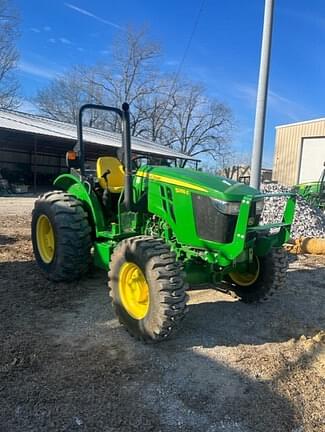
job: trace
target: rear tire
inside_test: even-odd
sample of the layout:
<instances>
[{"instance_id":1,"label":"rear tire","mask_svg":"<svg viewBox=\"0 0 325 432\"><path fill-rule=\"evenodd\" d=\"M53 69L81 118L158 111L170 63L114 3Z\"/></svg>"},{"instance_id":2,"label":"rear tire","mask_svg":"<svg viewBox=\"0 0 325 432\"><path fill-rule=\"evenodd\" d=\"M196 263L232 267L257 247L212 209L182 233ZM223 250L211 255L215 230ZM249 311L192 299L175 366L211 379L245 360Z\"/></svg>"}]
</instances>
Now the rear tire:
<instances>
[{"instance_id":1,"label":"rear tire","mask_svg":"<svg viewBox=\"0 0 325 432\"><path fill-rule=\"evenodd\" d=\"M240 300L246 303L250 303L264 301L274 294L275 291L282 288L286 285L286 274L288 266L288 260L286 251L282 248L272 248L268 254L262 257L259 257L259 274L256 281L252 285L246 286L241 286L237 284L228 275L228 292L231 296Z\"/></svg>"},{"instance_id":2,"label":"rear tire","mask_svg":"<svg viewBox=\"0 0 325 432\"><path fill-rule=\"evenodd\" d=\"M144 342L159 342L170 336L177 328L185 314L187 297L186 293L187 285L184 281L182 267L176 260L175 255L163 241L147 236L138 236L121 241L115 249L111 258L109 274L109 288L115 312L120 322L132 336ZM132 269L137 269L140 279L136 277L135 285L132 284ZM125 268L131 271L129 279L125 279ZM130 302L126 303L127 289L130 290ZM139 308L132 298L135 291ZM146 286L149 294L145 295L145 286ZM142 294L139 289L140 285L143 289Z\"/></svg>"},{"instance_id":3,"label":"rear tire","mask_svg":"<svg viewBox=\"0 0 325 432\"><path fill-rule=\"evenodd\" d=\"M81 202L71 195L62 191L54 191L43 194L36 200L32 214L32 241L35 258L38 265L44 274L49 280L56 281L72 281L79 278L87 273L90 261L91 231L86 213L82 206ZM51 232L52 242L50 249L46 249L48 234L44 233L42 240L42 231L39 226L45 221L45 231Z\"/></svg>"}]
</instances>

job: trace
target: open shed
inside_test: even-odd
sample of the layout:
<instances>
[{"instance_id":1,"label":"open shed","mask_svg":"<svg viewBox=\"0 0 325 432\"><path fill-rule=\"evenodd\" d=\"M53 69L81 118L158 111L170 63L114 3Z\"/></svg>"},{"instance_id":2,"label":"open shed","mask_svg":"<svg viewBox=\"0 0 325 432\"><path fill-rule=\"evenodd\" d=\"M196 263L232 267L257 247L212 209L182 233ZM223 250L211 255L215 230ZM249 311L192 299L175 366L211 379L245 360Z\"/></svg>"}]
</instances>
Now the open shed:
<instances>
[{"instance_id":1,"label":"open shed","mask_svg":"<svg viewBox=\"0 0 325 432\"><path fill-rule=\"evenodd\" d=\"M65 155L67 151L73 149L77 141L77 130L76 125L50 119L36 115L14 111L0 110L0 174L11 183L20 182L32 187L34 192L43 186L47 187L59 173L67 171L65 163ZM117 149L121 147L121 134L84 127L84 138L86 145L86 160L90 163L96 160L100 155L116 155ZM154 156L166 158L174 160L179 159L195 160L168 147L137 137L132 137L132 150L140 155L150 154Z\"/></svg>"}]
</instances>

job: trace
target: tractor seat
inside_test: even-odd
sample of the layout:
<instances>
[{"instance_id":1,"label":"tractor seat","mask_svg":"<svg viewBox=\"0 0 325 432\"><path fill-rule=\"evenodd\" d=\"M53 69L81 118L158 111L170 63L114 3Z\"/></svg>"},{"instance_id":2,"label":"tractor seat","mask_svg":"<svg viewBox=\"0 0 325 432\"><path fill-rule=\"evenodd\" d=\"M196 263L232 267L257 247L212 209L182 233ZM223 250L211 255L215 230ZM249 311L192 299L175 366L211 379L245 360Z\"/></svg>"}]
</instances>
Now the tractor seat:
<instances>
[{"instance_id":1,"label":"tractor seat","mask_svg":"<svg viewBox=\"0 0 325 432\"><path fill-rule=\"evenodd\" d=\"M97 176L99 183L100 187L104 189L108 189L112 193L121 193L124 187L124 170L122 165L118 159L113 157L101 157L97 159L97 164L96 168L97 172ZM108 175L106 176L107 182L103 176L109 171Z\"/></svg>"}]
</instances>

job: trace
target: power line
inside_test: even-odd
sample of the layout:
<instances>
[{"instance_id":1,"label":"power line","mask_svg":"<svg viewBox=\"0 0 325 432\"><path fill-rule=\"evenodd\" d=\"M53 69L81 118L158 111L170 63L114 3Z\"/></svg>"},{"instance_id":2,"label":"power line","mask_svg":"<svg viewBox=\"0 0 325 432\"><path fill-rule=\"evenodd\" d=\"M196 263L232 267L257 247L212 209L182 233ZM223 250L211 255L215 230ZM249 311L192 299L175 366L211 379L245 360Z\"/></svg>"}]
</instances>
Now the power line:
<instances>
[{"instance_id":1,"label":"power line","mask_svg":"<svg viewBox=\"0 0 325 432\"><path fill-rule=\"evenodd\" d=\"M186 46L182 57L173 80L169 91L167 95L167 100L165 105L164 112L169 111L169 113L165 119L165 122L168 116L172 111L172 108L168 109L168 107L170 100L172 96L172 93L177 83L182 67L184 63L192 42L194 36L201 16L206 0L202 0L197 14Z\"/></svg>"},{"instance_id":2,"label":"power line","mask_svg":"<svg viewBox=\"0 0 325 432\"><path fill-rule=\"evenodd\" d=\"M189 38L182 57L177 69L174 79L171 86L168 99L169 99L178 79L184 63L191 45L193 39L200 20L206 1L207 0L202 0L195 19Z\"/></svg>"}]
</instances>

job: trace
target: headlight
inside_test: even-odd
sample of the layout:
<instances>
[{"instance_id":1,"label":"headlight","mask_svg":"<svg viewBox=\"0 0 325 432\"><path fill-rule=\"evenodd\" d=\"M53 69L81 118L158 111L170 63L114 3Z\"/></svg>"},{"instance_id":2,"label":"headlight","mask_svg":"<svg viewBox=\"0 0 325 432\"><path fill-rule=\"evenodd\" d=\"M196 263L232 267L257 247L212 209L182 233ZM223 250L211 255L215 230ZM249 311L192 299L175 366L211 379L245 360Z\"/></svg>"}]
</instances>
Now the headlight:
<instances>
[{"instance_id":1,"label":"headlight","mask_svg":"<svg viewBox=\"0 0 325 432\"><path fill-rule=\"evenodd\" d=\"M211 199L215 207L222 213L230 215L238 215L241 202L228 202L212 198Z\"/></svg>"},{"instance_id":2,"label":"headlight","mask_svg":"<svg viewBox=\"0 0 325 432\"><path fill-rule=\"evenodd\" d=\"M258 215L262 214L262 213L264 206L264 199L263 199L256 201L256 214Z\"/></svg>"}]
</instances>

